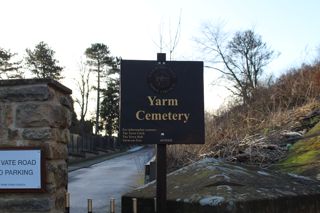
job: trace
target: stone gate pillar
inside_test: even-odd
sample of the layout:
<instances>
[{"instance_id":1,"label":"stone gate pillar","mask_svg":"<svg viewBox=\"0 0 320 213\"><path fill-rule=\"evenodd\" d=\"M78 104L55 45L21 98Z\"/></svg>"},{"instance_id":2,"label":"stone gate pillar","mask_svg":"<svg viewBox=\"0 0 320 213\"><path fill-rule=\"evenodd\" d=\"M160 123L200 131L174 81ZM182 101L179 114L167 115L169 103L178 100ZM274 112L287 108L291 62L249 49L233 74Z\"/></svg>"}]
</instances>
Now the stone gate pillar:
<instances>
[{"instance_id":1,"label":"stone gate pillar","mask_svg":"<svg viewBox=\"0 0 320 213\"><path fill-rule=\"evenodd\" d=\"M44 160L44 186L42 191L32 192L25 190L17 191L11 190L5 191L0 189L0 212L4 213L9 212L64 212L65 196L68 181L67 162L68 151L67 150L67 145L69 138L69 128L71 124L71 117L72 101L70 95L72 91L61 84L53 80L43 79L24 79L22 80L6 80L0 81L0 149L26 147L41 147Z\"/></svg>"}]
</instances>

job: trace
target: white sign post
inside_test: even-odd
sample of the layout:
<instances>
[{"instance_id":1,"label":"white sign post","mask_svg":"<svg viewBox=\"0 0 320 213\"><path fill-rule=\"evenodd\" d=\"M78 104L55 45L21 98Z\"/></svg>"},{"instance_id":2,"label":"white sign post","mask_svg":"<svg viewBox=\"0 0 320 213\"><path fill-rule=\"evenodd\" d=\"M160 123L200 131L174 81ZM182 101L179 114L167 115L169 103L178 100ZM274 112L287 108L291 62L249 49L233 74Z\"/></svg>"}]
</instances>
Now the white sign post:
<instances>
[{"instance_id":1,"label":"white sign post","mask_svg":"<svg viewBox=\"0 0 320 213\"><path fill-rule=\"evenodd\" d=\"M5 149L0 151L0 190L42 190L41 156L41 149L31 149L33 150L25 149L14 149L10 150Z\"/></svg>"}]
</instances>

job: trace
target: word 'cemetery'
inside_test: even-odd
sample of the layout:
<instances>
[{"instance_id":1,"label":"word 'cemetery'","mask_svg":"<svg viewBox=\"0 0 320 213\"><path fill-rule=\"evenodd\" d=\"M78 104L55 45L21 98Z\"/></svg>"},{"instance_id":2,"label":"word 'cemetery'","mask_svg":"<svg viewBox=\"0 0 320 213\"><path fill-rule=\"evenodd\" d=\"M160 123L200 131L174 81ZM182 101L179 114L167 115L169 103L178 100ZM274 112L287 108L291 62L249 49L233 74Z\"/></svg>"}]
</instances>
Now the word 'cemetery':
<instances>
[{"instance_id":1,"label":"word 'cemetery'","mask_svg":"<svg viewBox=\"0 0 320 213\"><path fill-rule=\"evenodd\" d=\"M143 110L138 110L135 115L137 120L144 121L142 120L151 121L183 121L181 122L186 123L188 122L190 117L190 113L176 113L172 112L160 113L153 113L147 112ZM155 96L147 96L148 101L150 106L156 107L167 106L174 107L179 106L179 102L178 99L160 99Z\"/></svg>"}]
</instances>

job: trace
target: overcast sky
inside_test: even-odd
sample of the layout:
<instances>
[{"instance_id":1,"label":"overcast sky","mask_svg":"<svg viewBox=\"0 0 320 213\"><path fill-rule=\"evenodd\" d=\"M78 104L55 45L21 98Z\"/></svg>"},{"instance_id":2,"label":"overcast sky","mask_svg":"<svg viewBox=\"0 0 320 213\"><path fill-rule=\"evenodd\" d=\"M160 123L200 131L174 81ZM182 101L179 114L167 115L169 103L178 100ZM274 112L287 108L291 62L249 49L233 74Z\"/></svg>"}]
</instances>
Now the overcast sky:
<instances>
[{"instance_id":1,"label":"overcast sky","mask_svg":"<svg viewBox=\"0 0 320 213\"><path fill-rule=\"evenodd\" d=\"M278 75L290 68L296 66L305 61L310 61L315 57L317 48L320 44L320 1L315 0L180 0L45 0L0 0L0 18L1 22L0 47L16 52L22 57L25 53L26 48L32 48L41 41L46 42L56 53L56 57L65 68L64 74L67 78L62 81L75 91L72 79L76 74L80 60L86 48L93 43L104 43L110 47L112 55L121 57L125 59L149 59L154 60L159 49L159 32L161 27L164 41L168 43L170 30L174 31L181 13L181 34L178 46L174 54L174 60L202 60L202 55L193 38L200 35L201 27L204 23L222 21L226 23L226 29L232 31L254 29L273 50L282 53L268 66L268 72L272 72ZM209 85L214 80L215 74L213 70L205 70L205 102L207 111L218 107L222 102L225 96L223 90Z\"/></svg>"}]
</instances>

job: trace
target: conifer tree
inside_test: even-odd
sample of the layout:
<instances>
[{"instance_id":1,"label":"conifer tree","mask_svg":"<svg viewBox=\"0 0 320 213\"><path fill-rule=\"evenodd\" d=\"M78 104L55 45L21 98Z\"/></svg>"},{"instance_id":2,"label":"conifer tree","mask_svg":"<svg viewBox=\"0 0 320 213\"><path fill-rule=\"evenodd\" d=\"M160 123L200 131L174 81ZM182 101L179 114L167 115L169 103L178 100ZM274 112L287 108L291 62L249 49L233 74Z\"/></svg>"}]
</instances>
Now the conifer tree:
<instances>
[{"instance_id":1,"label":"conifer tree","mask_svg":"<svg viewBox=\"0 0 320 213\"><path fill-rule=\"evenodd\" d=\"M27 56L25 57L27 67L29 68L32 73L36 75L36 78L47 78L51 79L58 80L62 79L61 73L63 69L64 68L58 65L57 66L58 62L54 57L55 51L49 48L47 44L42 41L40 43L36 45L34 50L26 49Z\"/></svg>"},{"instance_id":2,"label":"conifer tree","mask_svg":"<svg viewBox=\"0 0 320 213\"><path fill-rule=\"evenodd\" d=\"M85 54L87 58L87 62L90 67L91 67L91 71L96 72L97 76L97 83L95 88L97 91L96 115L95 124L95 134L98 134L100 129L99 124L100 109L101 85L101 79L105 77L110 74L110 72L114 66L114 58L110 56L110 51L107 45L106 45L102 43L94 43L90 47L86 49Z\"/></svg>"},{"instance_id":3,"label":"conifer tree","mask_svg":"<svg viewBox=\"0 0 320 213\"><path fill-rule=\"evenodd\" d=\"M107 89L103 91L103 99L101 105L101 115L104 125L104 127L108 136L112 136L114 134L118 133L119 129L119 90L120 86L119 79L118 77L116 78L110 78L108 81L107 85Z\"/></svg>"},{"instance_id":4,"label":"conifer tree","mask_svg":"<svg viewBox=\"0 0 320 213\"><path fill-rule=\"evenodd\" d=\"M21 68L20 63L21 65L21 61L12 61L14 56L18 55L16 53L12 53L8 50L6 50L2 48L0 48L0 79L18 78L22 78L23 77L22 74L23 74L20 69Z\"/></svg>"}]
</instances>

